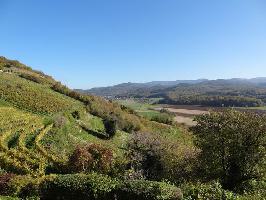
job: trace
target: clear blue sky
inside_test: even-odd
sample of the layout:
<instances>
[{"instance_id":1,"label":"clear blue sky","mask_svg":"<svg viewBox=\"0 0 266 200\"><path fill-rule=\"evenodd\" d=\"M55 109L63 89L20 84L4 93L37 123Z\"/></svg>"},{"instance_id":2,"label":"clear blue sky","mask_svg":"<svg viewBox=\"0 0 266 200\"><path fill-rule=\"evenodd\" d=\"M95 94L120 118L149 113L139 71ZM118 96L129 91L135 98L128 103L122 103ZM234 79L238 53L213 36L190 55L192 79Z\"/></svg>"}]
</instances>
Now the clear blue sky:
<instances>
[{"instance_id":1,"label":"clear blue sky","mask_svg":"<svg viewBox=\"0 0 266 200\"><path fill-rule=\"evenodd\" d=\"M143 82L155 80L173 80L180 79L248 77L266 76L266 0L261 0L0 0L0 54L9 58L18 60L53 76L64 83L73 88L90 88L90 87L111 85L123 82Z\"/></svg>"}]
</instances>

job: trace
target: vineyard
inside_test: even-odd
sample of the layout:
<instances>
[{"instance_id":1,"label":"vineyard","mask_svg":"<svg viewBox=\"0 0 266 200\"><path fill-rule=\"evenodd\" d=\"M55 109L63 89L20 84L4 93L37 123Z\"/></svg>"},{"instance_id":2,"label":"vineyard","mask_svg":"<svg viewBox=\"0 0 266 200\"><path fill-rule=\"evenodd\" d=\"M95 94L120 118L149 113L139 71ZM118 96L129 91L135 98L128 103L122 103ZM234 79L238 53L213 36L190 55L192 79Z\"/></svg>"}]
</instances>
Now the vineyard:
<instances>
[{"instance_id":1,"label":"vineyard","mask_svg":"<svg viewBox=\"0 0 266 200\"><path fill-rule=\"evenodd\" d=\"M31 81L26 80L19 77L13 74L0 73L0 98L6 101L11 103L15 106L35 113L44 114L50 114L62 111L67 110L73 109L81 107L81 103L63 95L54 92L46 85L37 84Z\"/></svg>"},{"instance_id":2,"label":"vineyard","mask_svg":"<svg viewBox=\"0 0 266 200\"><path fill-rule=\"evenodd\" d=\"M0 135L0 168L5 169L6 171L18 174L26 174L45 175L45 168L47 163L51 157L55 159L52 155L48 155L48 154L40 144L40 141L42 138L48 131L50 127L44 127L42 118L36 115L30 114L11 107L0 107L0 128L1 126Z\"/></svg>"}]
</instances>

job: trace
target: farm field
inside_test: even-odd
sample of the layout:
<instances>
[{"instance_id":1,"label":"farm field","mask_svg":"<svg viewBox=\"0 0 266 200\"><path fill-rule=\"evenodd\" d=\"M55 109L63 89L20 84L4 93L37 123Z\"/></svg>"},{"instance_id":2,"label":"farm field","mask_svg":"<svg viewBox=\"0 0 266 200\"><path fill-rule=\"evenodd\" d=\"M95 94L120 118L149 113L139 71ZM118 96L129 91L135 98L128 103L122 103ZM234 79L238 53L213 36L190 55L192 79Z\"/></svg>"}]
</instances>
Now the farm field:
<instances>
[{"instance_id":1,"label":"farm field","mask_svg":"<svg viewBox=\"0 0 266 200\"><path fill-rule=\"evenodd\" d=\"M147 102L144 103L139 100L135 99L126 99L124 100L119 100L118 102L123 105L127 106L132 109L136 111L140 115L149 119L151 119L153 116L160 115L160 110L165 109L166 109L172 113L176 114L175 115L174 119L177 123L186 125L187 126L192 126L196 124L193 120L193 119L196 115L205 114L212 108L208 107L192 106L185 105L185 106L181 105L177 105L159 104L155 104Z\"/></svg>"},{"instance_id":2,"label":"farm field","mask_svg":"<svg viewBox=\"0 0 266 200\"><path fill-rule=\"evenodd\" d=\"M193 118L197 115L206 114L210 108L206 107L192 106L184 106L180 105L174 106L172 105L162 104L161 107L156 107L155 110L167 109L169 111L175 114L175 115L174 119L177 123L186 125L187 126L192 126L197 124L193 121Z\"/></svg>"}]
</instances>

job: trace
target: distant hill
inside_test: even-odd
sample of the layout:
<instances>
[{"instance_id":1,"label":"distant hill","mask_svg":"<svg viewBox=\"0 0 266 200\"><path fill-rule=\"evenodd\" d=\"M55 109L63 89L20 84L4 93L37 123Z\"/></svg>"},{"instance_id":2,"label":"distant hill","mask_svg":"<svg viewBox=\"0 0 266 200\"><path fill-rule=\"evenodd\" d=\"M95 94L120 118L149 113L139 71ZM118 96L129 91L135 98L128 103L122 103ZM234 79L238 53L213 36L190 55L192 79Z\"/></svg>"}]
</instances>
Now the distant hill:
<instances>
[{"instance_id":1,"label":"distant hill","mask_svg":"<svg viewBox=\"0 0 266 200\"><path fill-rule=\"evenodd\" d=\"M136 95L135 93L143 91L143 92L149 92L153 93L161 89L165 89L170 90L174 88L175 86L179 86L200 85L242 85L252 87L266 87L266 77L260 77L256 78L246 79L241 78L223 79L210 80L206 79L188 80L165 81L155 81L144 83L130 83L132 82L118 84L118 85L103 87L97 87L90 89L84 90L78 89L76 90L81 92L88 93L100 96L109 96L114 97ZM140 96L145 96L145 93L143 94L139 93Z\"/></svg>"},{"instance_id":2,"label":"distant hill","mask_svg":"<svg viewBox=\"0 0 266 200\"><path fill-rule=\"evenodd\" d=\"M258 106L266 104L266 78L260 77L261 78L244 79L240 78L209 80L205 79L193 80L161 81L157 81L145 83L125 83L109 87L93 88L89 90L81 91L83 92L105 97L110 98L163 98L159 103L178 104L186 104L214 106Z\"/></svg>"},{"instance_id":3,"label":"distant hill","mask_svg":"<svg viewBox=\"0 0 266 200\"><path fill-rule=\"evenodd\" d=\"M108 97L108 96L112 97L119 96L123 96L123 95L127 96L132 94L133 95L137 93L144 93L149 91L154 90L162 89L175 86L182 83L187 84L196 84L202 82L207 81L207 79L199 79L197 80L186 80L166 81L155 81L144 83L131 83L131 82L119 84L114 86L104 87L99 87L86 90L79 90L79 91L96 95L101 96Z\"/></svg>"}]
</instances>

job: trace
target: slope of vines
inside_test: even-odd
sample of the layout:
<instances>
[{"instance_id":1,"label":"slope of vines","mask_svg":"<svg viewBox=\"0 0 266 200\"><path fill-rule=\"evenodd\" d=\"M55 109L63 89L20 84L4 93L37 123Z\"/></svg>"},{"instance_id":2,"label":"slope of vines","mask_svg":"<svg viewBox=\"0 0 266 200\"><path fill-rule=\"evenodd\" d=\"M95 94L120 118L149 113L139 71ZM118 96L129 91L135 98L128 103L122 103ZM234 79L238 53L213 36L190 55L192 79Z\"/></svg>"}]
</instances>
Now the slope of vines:
<instances>
[{"instance_id":1,"label":"slope of vines","mask_svg":"<svg viewBox=\"0 0 266 200\"><path fill-rule=\"evenodd\" d=\"M54 92L46 85L37 84L33 82L19 77L14 74L10 74L1 72L0 75L0 99L4 100L11 103L17 107L28 110L35 113L46 114L50 114L81 107L81 103L63 95Z\"/></svg>"},{"instance_id":2,"label":"slope of vines","mask_svg":"<svg viewBox=\"0 0 266 200\"><path fill-rule=\"evenodd\" d=\"M49 126L45 128L43 125L43 118L37 115L31 114L14 108L8 107L0 107L0 168L12 173L21 174L28 174L45 175L45 168L48 161L49 157L47 157L48 153L42 148L38 142L39 138L40 138L49 131ZM37 136L34 142L37 147L30 149L26 147L26 140L27 136L35 132L42 136L40 137Z\"/></svg>"}]
</instances>

